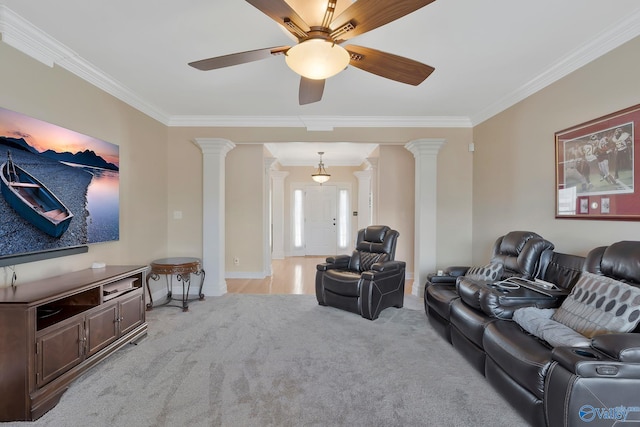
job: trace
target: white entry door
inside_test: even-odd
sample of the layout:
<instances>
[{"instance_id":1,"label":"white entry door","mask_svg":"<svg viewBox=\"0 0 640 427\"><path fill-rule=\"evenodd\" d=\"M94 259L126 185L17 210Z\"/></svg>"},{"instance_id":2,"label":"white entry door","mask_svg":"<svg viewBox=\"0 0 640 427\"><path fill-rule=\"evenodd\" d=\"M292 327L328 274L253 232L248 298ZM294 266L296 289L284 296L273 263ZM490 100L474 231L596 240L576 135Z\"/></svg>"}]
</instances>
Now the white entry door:
<instances>
[{"instance_id":1,"label":"white entry door","mask_svg":"<svg viewBox=\"0 0 640 427\"><path fill-rule=\"evenodd\" d=\"M305 241L306 245L305 252L306 255L335 255L337 243L336 230L337 208L337 186L324 185L322 186L309 186L305 187Z\"/></svg>"}]
</instances>

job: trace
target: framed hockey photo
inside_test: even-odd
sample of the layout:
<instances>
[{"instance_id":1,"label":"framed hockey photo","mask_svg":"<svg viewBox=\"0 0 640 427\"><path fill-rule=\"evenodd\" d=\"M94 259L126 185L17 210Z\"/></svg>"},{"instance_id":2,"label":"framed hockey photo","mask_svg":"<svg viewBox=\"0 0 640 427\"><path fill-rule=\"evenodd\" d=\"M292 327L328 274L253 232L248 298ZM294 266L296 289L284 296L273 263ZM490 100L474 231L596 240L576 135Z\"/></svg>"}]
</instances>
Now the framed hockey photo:
<instances>
[{"instance_id":1,"label":"framed hockey photo","mask_svg":"<svg viewBox=\"0 0 640 427\"><path fill-rule=\"evenodd\" d=\"M556 218L623 220L640 220L640 198L636 193L640 188L640 181L635 172L635 165L638 161L639 139L637 127L640 123L640 105L628 108L555 133L556 191Z\"/></svg>"}]
</instances>

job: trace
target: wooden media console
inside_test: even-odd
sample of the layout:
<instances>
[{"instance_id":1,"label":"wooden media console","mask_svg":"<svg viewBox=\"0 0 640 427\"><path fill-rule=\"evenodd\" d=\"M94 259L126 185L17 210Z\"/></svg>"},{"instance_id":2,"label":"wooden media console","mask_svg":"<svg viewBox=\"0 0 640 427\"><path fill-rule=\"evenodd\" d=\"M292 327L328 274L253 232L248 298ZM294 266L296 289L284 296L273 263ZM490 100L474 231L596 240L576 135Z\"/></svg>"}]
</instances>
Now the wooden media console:
<instances>
[{"instance_id":1,"label":"wooden media console","mask_svg":"<svg viewBox=\"0 0 640 427\"><path fill-rule=\"evenodd\" d=\"M89 269L0 289L0 397L0 421L35 420L54 407L73 380L120 348L147 335L144 286L148 266L108 266L100 269Z\"/></svg>"}]
</instances>

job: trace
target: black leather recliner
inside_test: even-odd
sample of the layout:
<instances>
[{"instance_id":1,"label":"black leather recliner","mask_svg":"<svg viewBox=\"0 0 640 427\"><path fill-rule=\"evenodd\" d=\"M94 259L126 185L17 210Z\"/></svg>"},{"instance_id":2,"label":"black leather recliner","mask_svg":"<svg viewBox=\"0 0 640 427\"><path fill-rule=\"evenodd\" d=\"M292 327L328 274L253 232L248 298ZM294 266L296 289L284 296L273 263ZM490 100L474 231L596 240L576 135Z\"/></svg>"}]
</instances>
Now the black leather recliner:
<instances>
[{"instance_id":1,"label":"black leather recliner","mask_svg":"<svg viewBox=\"0 0 640 427\"><path fill-rule=\"evenodd\" d=\"M511 320L497 319L486 325L482 339L482 346L486 355L483 373L487 379L510 404L531 424L537 426L545 426L543 410L545 404L544 389L545 378L551 365L551 349L538 339L528 334ZM539 278L556 285L561 289L569 291L574 287L584 269L588 270L585 257L569 254L549 251L543 254L544 266ZM560 305L562 301L558 300L556 306ZM555 427L555 423L549 425Z\"/></svg>"},{"instance_id":2,"label":"black leather recliner","mask_svg":"<svg viewBox=\"0 0 640 427\"><path fill-rule=\"evenodd\" d=\"M502 279L514 276L529 278L535 277L544 266L541 262L541 257L544 251L553 249L554 245L536 233L528 231L512 231L498 238L495 242L492 249L491 263L500 263L504 267ZM452 305L459 304L460 294L456 282L468 271L469 267L463 266L454 266L445 270L443 275L429 274L425 285L424 298L425 310L434 329L440 333L447 341L451 342L451 313ZM463 288L466 298L470 301L477 298L477 290L472 282L468 282ZM459 306L458 311L460 315L465 310L465 306ZM476 315L472 312L465 312L469 315ZM480 366L482 361L477 361Z\"/></svg>"},{"instance_id":3,"label":"black leather recliner","mask_svg":"<svg viewBox=\"0 0 640 427\"><path fill-rule=\"evenodd\" d=\"M489 323L496 321L494 317L482 311L481 306L481 295L487 286L465 276L458 279L456 288L460 298L452 301L450 309L451 335L451 342L479 372L484 373L485 367L485 354L482 342L484 330ZM544 252L553 250L555 246L535 233L529 232L510 232L495 244L500 248L500 253L492 258L492 262L501 262L504 266L504 271L502 279L517 276L529 279L536 277L542 268L540 261Z\"/></svg>"},{"instance_id":4,"label":"black leather recliner","mask_svg":"<svg viewBox=\"0 0 640 427\"><path fill-rule=\"evenodd\" d=\"M494 388L508 401L533 425L556 427L592 425L597 426L609 426L624 419L606 418L624 408L640 408L637 393L640 388L640 327L629 333L604 334L592 338L591 347L552 347L545 342L527 333L515 322L499 320L489 325L484 334L483 342L487 357L485 375ZM636 287L640 286L640 242L622 241L606 247L599 247L591 250L584 261L584 271L622 281ZM625 414L627 422L634 420L637 425L640 420L640 413L634 411Z\"/></svg>"},{"instance_id":5,"label":"black leather recliner","mask_svg":"<svg viewBox=\"0 0 640 427\"><path fill-rule=\"evenodd\" d=\"M628 333L605 333L594 336L587 344L571 347L560 344L556 347L524 330L520 325L522 318L511 320L508 314L518 306L499 307L505 301L491 292L492 284L486 282L479 293L480 310L469 306L459 312L462 316L452 313L453 331L461 331L463 339L468 339L471 331L475 331L482 343L476 347L453 345L472 362L476 356L469 358L467 353L484 353L484 369L480 369L488 381L531 425L548 427L634 425L640 424L640 405L637 394L640 389L640 325ZM620 241L609 246L592 249L586 257L545 250L541 257L541 267L536 277L555 284L559 291L569 293L587 272L605 277L640 288L640 241ZM629 290L619 293L616 287L609 291L605 280L599 283L589 278L588 291L580 290L575 294L584 300L615 311L617 315L627 313L629 320L637 320L640 309L640 297ZM528 310L538 310L538 303L533 303ZM618 300L615 305L606 298ZM458 303L467 305L461 297ZM557 307L563 300L556 300ZM502 318L493 317L498 313Z\"/></svg>"},{"instance_id":6,"label":"black leather recliner","mask_svg":"<svg viewBox=\"0 0 640 427\"><path fill-rule=\"evenodd\" d=\"M568 347L555 347L551 354L552 363L545 382L544 399L545 422L549 426L565 427L590 425L595 426L622 425L640 425L640 400L637 395L640 388L640 324L632 332L605 334L593 337L590 348L579 349ZM609 277L640 288L640 241L619 241L607 247L596 248L589 253L585 262L585 271ZM638 300L628 302L638 308ZM614 421L606 417L614 415Z\"/></svg>"},{"instance_id":7,"label":"black leather recliner","mask_svg":"<svg viewBox=\"0 0 640 427\"><path fill-rule=\"evenodd\" d=\"M397 240L399 233L387 226L373 225L359 231L357 236L356 247L351 256L347 255L342 255L326 258L326 262L317 265L316 280L316 296L319 304L338 308L359 314L363 317L372 320L376 319L382 310L388 307L403 307L406 262L394 260Z\"/></svg>"}]
</instances>

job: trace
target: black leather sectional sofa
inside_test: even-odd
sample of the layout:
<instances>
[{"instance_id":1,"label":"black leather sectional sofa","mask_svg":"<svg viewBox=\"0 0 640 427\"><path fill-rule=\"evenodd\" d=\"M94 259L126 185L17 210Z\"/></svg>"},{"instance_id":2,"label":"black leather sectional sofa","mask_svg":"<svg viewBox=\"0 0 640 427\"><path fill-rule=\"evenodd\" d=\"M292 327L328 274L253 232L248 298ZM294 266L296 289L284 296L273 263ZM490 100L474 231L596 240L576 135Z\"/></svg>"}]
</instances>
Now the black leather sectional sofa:
<instances>
[{"instance_id":1,"label":"black leather sectional sofa","mask_svg":"<svg viewBox=\"0 0 640 427\"><path fill-rule=\"evenodd\" d=\"M640 425L640 329L637 325L637 318L640 314L640 242L623 241L594 249L585 257L555 252L553 244L535 233L516 230L499 238L494 245L491 263L484 268L451 267L439 275L429 275L424 294L425 309L430 322L445 340L449 341L530 424L536 426L591 426ZM498 277L487 277L489 265L503 265ZM629 331L613 333L609 330L610 324ZM529 280L518 282L518 277ZM572 327L583 332L578 334Z\"/></svg>"}]
</instances>

